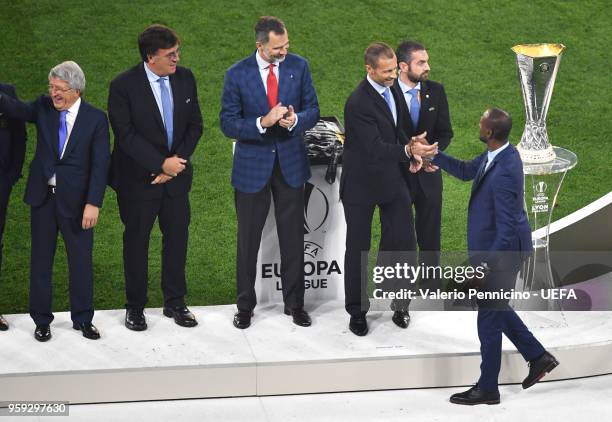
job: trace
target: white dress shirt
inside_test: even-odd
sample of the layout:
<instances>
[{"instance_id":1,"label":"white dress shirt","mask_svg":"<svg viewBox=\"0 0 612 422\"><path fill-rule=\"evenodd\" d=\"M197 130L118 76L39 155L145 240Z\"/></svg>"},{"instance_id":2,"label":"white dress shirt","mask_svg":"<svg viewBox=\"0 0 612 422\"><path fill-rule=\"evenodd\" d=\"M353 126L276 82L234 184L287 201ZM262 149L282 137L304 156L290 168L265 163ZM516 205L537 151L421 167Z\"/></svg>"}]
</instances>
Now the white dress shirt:
<instances>
[{"instance_id":1,"label":"white dress shirt","mask_svg":"<svg viewBox=\"0 0 612 422\"><path fill-rule=\"evenodd\" d=\"M144 68L148 79L158 107L164 126L166 123L164 117L162 102L161 97L161 89L158 81L160 77L156 74L149 68L147 63L144 63ZM160 83L164 83L168 91L170 100L173 108L173 98L171 85L168 76Z\"/></svg>"},{"instance_id":2,"label":"white dress shirt","mask_svg":"<svg viewBox=\"0 0 612 422\"><path fill-rule=\"evenodd\" d=\"M488 160L484 171L486 172L494 159L499 153L509 146L509 142L507 142L502 146L493 151L488 151L487 154L487 160Z\"/></svg>"},{"instance_id":3,"label":"white dress shirt","mask_svg":"<svg viewBox=\"0 0 612 422\"><path fill-rule=\"evenodd\" d=\"M401 90L403 92L406 103L409 111L410 111L410 103L412 98L412 94L409 91L412 89L417 89L420 93L421 87L421 85L419 81L414 88L410 88L409 86L404 83L398 78L398 82Z\"/></svg>"},{"instance_id":4,"label":"white dress shirt","mask_svg":"<svg viewBox=\"0 0 612 422\"><path fill-rule=\"evenodd\" d=\"M370 78L368 74L367 79L368 81L377 92L383 97L383 101L387 104L384 98L384 91L389 89L389 93L391 100L390 105L393 118L396 125L397 125L397 113L396 106L393 95L390 88L379 84Z\"/></svg>"},{"instance_id":5,"label":"white dress shirt","mask_svg":"<svg viewBox=\"0 0 612 422\"><path fill-rule=\"evenodd\" d=\"M67 133L66 140L64 144L63 149L60 153L60 159L63 158L66 148L69 142L71 133L76 119L78 114L81 103L81 98L79 97L71 107L67 110L66 117ZM56 186L56 174L52 174L54 175L48 180L48 184L52 186Z\"/></svg>"},{"instance_id":6,"label":"white dress shirt","mask_svg":"<svg viewBox=\"0 0 612 422\"><path fill-rule=\"evenodd\" d=\"M270 69L270 63L265 60L260 56L259 52L256 52L255 54L260 76L267 96L267 81ZM280 86L280 78L279 65L284 61L284 57L282 60L275 60L273 64L275 65L273 69L274 74L277 80L277 86L281 87ZM256 119L256 125L260 133L262 134L266 133L266 128L261 127L261 121L263 116ZM297 112L295 115L296 118L294 123L289 129L289 131L293 130L297 123L298 119Z\"/></svg>"}]
</instances>

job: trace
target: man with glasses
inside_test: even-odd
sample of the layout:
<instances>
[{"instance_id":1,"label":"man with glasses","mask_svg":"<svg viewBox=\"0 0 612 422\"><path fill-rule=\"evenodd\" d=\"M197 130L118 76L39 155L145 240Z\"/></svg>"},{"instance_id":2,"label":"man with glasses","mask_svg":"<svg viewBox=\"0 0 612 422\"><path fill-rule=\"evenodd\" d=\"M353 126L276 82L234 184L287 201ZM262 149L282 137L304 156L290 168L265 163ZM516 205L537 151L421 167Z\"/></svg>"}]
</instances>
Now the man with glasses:
<instances>
[{"instance_id":1,"label":"man with glasses","mask_svg":"<svg viewBox=\"0 0 612 422\"><path fill-rule=\"evenodd\" d=\"M185 328L197 326L196 318L185 305L186 285L185 272L190 215L189 196L193 173L190 159L202 134L203 126L194 76L189 69L177 66L180 59L179 38L173 30L162 25L150 25L139 35L138 42L142 62L116 77L111 83L108 102L108 112L115 138L110 177L110 184L117 193L120 216L124 225L123 246L124 273L127 300L125 324L128 329L141 332L147 328L144 310L147 300L148 276L148 254L150 233L157 217L162 233L162 264L161 285L164 301L163 314Z\"/></svg>"},{"instance_id":2,"label":"man with glasses","mask_svg":"<svg viewBox=\"0 0 612 422\"><path fill-rule=\"evenodd\" d=\"M81 98L85 88L85 76L76 62L68 61L55 66L49 73L49 95L40 97L32 103L23 103L4 94L0 94L0 111L13 118L36 123L37 129L37 146L30 168L25 195L25 202L31 206L31 251L30 314L36 325L34 337L43 343L51 338L50 324L53 319L52 308L52 268L56 247L58 230L62 234L68 258L71 317L74 329L81 331L84 337L94 340L100 338L100 333L92 323L93 313L93 270L92 266L93 228L97 222L106 187L110 156L108 123L104 112L87 103Z\"/></svg>"},{"instance_id":3,"label":"man with glasses","mask_svg":"<svg viewBox=\"0 0 612 422\"><path fill-rule=\"evenodd\" d=\"M26 133L24 121L9 118L9 117L0 113L0 270L1 270L3 246L2 240L4 229L7 209L12 188L21 176L21 171L24 159L25 151ZM0 83L0 93L15 99L17 98L14 86ZM6 331L9 327L8 323L0 314L0 331Z\"/></svg>"}]
</instances>

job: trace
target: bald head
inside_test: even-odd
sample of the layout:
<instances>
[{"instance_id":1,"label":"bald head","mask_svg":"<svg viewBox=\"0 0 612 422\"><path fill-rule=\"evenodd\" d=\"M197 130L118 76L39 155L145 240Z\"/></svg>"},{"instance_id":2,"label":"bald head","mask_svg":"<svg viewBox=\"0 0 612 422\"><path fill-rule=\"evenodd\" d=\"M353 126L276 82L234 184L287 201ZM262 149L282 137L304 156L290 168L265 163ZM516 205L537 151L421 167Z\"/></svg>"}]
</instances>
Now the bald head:
<instances>
[{"instance_id":1,"label":"bald head","mask_svg":"<svg viewBox=\"0 0 612 422\"><path fill-rule=\"evenodd\" d=\"M498 108L488 108L483 114L481 120L481 140L484 134L486 139L487 140L493 140L502 143L507 142L512 128L512 120L510 114L503 110Z\"/></svg>"}]
</instances>

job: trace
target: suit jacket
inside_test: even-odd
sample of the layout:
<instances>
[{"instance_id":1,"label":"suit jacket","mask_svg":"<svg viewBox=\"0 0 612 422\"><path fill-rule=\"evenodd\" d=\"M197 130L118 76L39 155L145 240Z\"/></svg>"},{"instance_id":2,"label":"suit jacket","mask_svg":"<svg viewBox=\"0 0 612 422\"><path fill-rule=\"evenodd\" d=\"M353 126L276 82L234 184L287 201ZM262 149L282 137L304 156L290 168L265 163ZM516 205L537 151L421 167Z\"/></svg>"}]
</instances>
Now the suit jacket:
<instances>
[{"instance_id":1,"label":"suit jacket","mask_svg":"<svg viewBox=\"0 0 612 422\"><path fill-rule=\"evenodd\" d=\"M177 67L176 72L168 77L171 85L174 106L173 121L173 147L169 151L167 136L161 115L144 68L144 61L116 77L111 83L109 92L108 105L109 118L115 137L111 168L110 185L121 197L143 200L161 198L164 192L171 196L187 194L191 188L193 172L191 162L178 176L163 184L150 185L155 176L162 172L162 164L166 158L176 155L189 161L203 132L203 123L199 105L195 78L190 70L182 67Z\"/></svg>"},{"instance_id":2,"label":"suit jacket","mask_svg":"<svg viewBox=\"0 0 612 422\"><path fill-rule=\"evenodd\" d=\"M25 155L26 130L24 121L10 118L8 116L0 114L0 180L8 182L11 186L15 184L20 177ZM15 88L11 85L3 84L0 83L0 93L3 93L12 98L17 99Z\"/></svg>"},{"instance_id":3,"label":"suit jacket","mask_svg":"<svg viewBox=\"0 0 612 422\"><path fill-rule=\"evenodd\" d=\"M232 173L232 185L241 192L252 193L260 191L270 179L277 155L283 177L291 187L298 187L304 184L311 176L303 135L305 131L313 127L319 119L319 107L307 61L298 55L288 54L279 66L279 78L278 101L284 105L292 105L298 117L297 125L290 131L277 125L267 129L265 134L261 134L256 125L257 118L266 115L270 109L256 58L255 53L230 67L226 73L221 103L220 120L222 132L228 137L236 140Z\"/></svg>"},{"instance_id":4,"label":"suit jacket","mask_svg":"<svg viewBox=\"0 0 612 422\"><path fill-rule=\"evenodd\" d=\"M427 131L427 138L430 144L437 142L440 150L445 150L450 143L453 133L450 120L449 109L447 98L443 85L433 81L425 81L421 83L421 108L417 127L414 126L410 117L403 119L403 129L409 139L413 136L415 136ZM422 188L426 196L434 194L442 190L442 177L441 172L435 172L431 173L423 171L415 173L409 173L407 177L416 179ZM393 88L405 104L405 98L397 80L396 81Z\"/></svg>"},{"instance_id":5,"label":"suit jacket","mask_svg":"<svg viewBox=\"0 0 612 422\"><path fill-rule=\"evenodd\" d=\"M62 158L58 149L58 137L60 113L55 109L49 96L41 96L31 103L24 103L4 95L0 97L0 111L14 118L36 123L37 129L37 144L35 154L30 165L24 201L32 207L42 206L48 196L48 180L56 173L56 197L59 215L69 218L81 219L85 203L101 207L103 202L110 159L108 122L105 113L82 100L73 128Z\"/></svg>"},{"instance_id":6,"label":"suit jacket","mask_svg":"<svg viewBox=\"0 0 612 422\"><path fill-rule=\"evenodd\" d=\"M504 252L513 251L528 252L532 250L531 231L524 205L524 180L522 163L519 153L511 143L510 145L496 156L483 176L477 181L475 177L483 161L487 159L486 151L471 161L461 161L440 152L434 159L433 163L439 166L454 176L463 180L474 180L468 210L468 251L477 253L490 252L481 259L490 264L495 265L504 255L495 252Z\"/></svg>"},{"instance_id":7,"label":"suit jacket","mask_svg":"<svg viewBox=\"0 0 612 422\"><path fill-rule=\"evenodd\" d=\"M390 110L384 99L372 86L366 78L358 86L349 97L345 105L345 140L343 156L343 170L340 183L340 195L343 202L359 204L376 204L389 201L396 195L401 184L406 183L404 178L409 165L405 151L406 137L402 129L407 114L405 102L395 91L391 90L396 105L398 124L396 125Z\"/></svg>"}]
</instances>

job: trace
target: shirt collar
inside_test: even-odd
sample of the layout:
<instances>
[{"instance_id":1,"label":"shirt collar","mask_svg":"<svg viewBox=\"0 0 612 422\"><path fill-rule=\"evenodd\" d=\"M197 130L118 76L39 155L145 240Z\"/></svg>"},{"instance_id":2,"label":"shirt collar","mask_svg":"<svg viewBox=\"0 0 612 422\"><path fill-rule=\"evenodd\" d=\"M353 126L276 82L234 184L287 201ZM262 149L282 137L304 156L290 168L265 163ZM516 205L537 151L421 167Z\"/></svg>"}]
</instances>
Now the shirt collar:
<instances>
[{"instance_id":1,"label":"shirt collar","mask_svg":"<svg viewBox=\"0 0 612 422\"><path fill-rule=\"evenodd\" d=\"M371 79L369 75L367 75L367 79L368 81L371 85L379 94L383 95L384 91L388 88L384 86L383 86Z\"/></svg>"},{"instance_id":2,"label":"shirt collar","mask_svg":"<svg viewBox=\"0 0 612 422\"><path fill-rule=\"evenodd\" d=\"M81 98L79 97L72 106L68 109L67 110L67 114L70 114L77 115L80 108L81 102Z\"/></svg>"},{"instance_id":3,"label":"shirt collar","mask_svg":"<svg viewBox=\"0 0 612 422\"><path fill-rule=\"evenodd\" d=\"M144 62L144 68L148 79L150 83L156 82L161 78L168 78L168 76L162 77L156 74L151 70L146 62Z\"/></svg>"},{"instance_id":4,"label":"shirt collar","mask_svg":"<svg viewBox=\"0 0 612 422\"><path fill-rule=\"evenodd\" d=\"M260 56L259 51L256 51L255 54L257 63L260 70L268 69L270 63L265 60ZM273 64L277 66L284 61L284 57L282 60L275 60Z\"/></svg>"},{"instance_id":5,"label":"shirt collar","mask_svg":"<svg viewBox=\"0 0 612 422\"><path fill-rule=\"evenodd\" d=\"M420 81L418 82L414 88L411 88L400 80L399 76L398 78L398 82L401 89L403 93L406 93L412 89L416 89L420 91L421 89L421 85Z\"/></svg>"},{"instance_id":6,"label":"shirt collar","mask_svg":"<svg viewBox=\"0 0 612 422\"><path fill-rule=\"evenodd\" d=\"M506 142L504 145L493 151L488 151L487 154L488 159L488 163L490 163L494 160L497 155L509 146L509 142Z\"/></svg>"}]
</instances>

